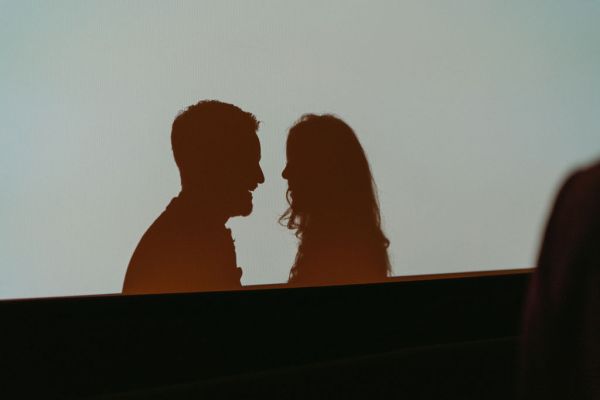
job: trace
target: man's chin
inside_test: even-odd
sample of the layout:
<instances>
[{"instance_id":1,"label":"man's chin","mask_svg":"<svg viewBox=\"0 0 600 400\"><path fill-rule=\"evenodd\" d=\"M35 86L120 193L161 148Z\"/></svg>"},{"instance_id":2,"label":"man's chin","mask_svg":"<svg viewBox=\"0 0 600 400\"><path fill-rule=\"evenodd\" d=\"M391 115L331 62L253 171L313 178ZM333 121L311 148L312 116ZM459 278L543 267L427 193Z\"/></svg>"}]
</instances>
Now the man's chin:
<instances>
[{"instance_id":1,"label":"man's chin","mask_svg":"<svg viewBox=\"0 0 600 400\"><path fill-rule=\"evenodd\" d=\"M248 207L246 207L243 211L242 209L239 215L243 217L249 216L252 212L253 210L253 206L252 204Z\"/></svg>"},{"instance_id":2,"label":"man's chin","mask_svg":"<svg viewBox=\"0 0 600 400\"><path fill-rule=\"evenodd\" d=\"M233 217L240 216L245 217L251 214L253 210L253 205L251 201L250 203L240 204L233 208L232 210L231 217Z\"/></svg>"}]
</instances>

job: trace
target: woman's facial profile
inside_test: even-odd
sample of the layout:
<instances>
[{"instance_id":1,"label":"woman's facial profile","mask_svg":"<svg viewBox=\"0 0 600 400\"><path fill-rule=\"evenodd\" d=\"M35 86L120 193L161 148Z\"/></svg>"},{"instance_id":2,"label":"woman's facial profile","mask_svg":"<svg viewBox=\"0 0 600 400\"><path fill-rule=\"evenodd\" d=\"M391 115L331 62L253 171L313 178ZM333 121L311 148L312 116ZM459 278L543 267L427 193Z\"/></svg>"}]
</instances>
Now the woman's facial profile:
<instances>
[{"instance_id":1,"label":"woman's facial profile","mask_svg":"<svg viewBox=\"0 0 600 400\"><path fill-rule=\"evenodd\" d=\"M281 176L288 181L288 198L292 210L297 213L319 213L327 209L339 200L339 182L345 178L339 176L339 171L340 156L333 141L328 129L321 127L317 130L311 126L294 127L289 133L286 148L287 162Z\"/></svg>"},{"instance_id":2,"label":"woman's facial profile","mask_svg":"<svg viewBox=\"0 0 600 400\"><path fill-rule=\"evenodd\" d=\"M302 169L298 164L298 160L293 157L290 150L290 146L288 144L287 153L287 160L286 165L282 173L282 177L288 181L288 194L291 207L296 211L302 211L304 207L303 191L302 188L303 186Z\"/></svg>"},{"instance_id":3,"label":"woman's facial profile","mask_svg":"<svg viewBox=\"0 0 600 400\"><path fill-rule=\"evenodd\" d=\"M286 154L287 160L286 165L282 173L282 177L288 181L288 191L291 202L291 206L295 212L305 212L312 209L312 198L316 188L319 174L316 173L317 165L310 157L310 149L296 137L290 136L286 148Z\"/></svg>"}]
</instances>

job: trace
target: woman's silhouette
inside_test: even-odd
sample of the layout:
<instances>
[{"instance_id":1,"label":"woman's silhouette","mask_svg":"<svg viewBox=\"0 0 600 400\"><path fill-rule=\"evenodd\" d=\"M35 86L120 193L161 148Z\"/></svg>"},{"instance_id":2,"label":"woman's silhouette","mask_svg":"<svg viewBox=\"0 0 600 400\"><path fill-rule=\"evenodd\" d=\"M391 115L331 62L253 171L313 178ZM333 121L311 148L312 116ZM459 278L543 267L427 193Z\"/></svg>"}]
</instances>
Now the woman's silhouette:
<instances>
[{"instance_id":1,"label":"woman's silhouette","mask_svg":"<svg viewBox=\"0 0 600 400\"><path fill-rule=\"evenodd\" d=\"M387 252L389 241L381 230L379 209L374 182L366 156L353 130L342 120L332 115L320 115L308 114L301 117L289 131L286 148L287 164L281 175L288 181L287 199L290 206L280 219L289 229L295 230L300 242L294 265L291 270L288 283L293 286L345 284L382 281L390 274L390 265Z\"/></svg>"}]
</instances>

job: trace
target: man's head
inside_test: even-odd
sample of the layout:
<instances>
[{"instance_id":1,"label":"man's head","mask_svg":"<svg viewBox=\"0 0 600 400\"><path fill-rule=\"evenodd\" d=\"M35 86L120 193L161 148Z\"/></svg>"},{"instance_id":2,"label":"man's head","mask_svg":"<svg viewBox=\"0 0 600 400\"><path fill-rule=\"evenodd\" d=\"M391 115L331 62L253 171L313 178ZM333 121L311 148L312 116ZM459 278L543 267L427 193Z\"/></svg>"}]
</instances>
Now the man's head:
<instances>
[{"instance_id":1,"label":"man's head","mask_svg":"<svg viewBox=\"0 0 600 400\"><path fill-rule=\"evenodd\" d=\"M259 164L260 158L260 143L256 134L259 123L253 115L233 105L213 100L200 102L189 107L177 116L172 126L171 141L175 160L180 172L183 192L187 193L218 209L213 211L223 213L228 217L239 215L248 215L252 210L252 197L251 193L259 184L264 182L264 176Z\"/></svg>"}]
</instances>

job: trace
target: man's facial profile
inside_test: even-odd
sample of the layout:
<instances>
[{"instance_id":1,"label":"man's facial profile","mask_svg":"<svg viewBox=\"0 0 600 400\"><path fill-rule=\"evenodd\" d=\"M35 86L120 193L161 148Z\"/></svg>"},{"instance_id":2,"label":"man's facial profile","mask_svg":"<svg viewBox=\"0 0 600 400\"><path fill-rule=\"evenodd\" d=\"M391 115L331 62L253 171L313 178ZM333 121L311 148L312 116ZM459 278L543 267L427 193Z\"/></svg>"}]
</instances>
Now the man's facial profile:
<instances>
[{"instance_id":1,"label":"man's facial profile","mask_svg":"<svg viewBox=\"0 0 600 400\"><path fill-rule=\"evenodd\" d=\"M232 153L231 158L225 159L226 164L224 168L227 172L226 186L224 187L223 200L228 207L229 216L247 216L252 212L253 206L253 199L252 192L256 189L258 185L264 182L264 175L259 163L261 156L260 142L257 135L252 132L244 137Z\"/></svg>"}]
</instances>

